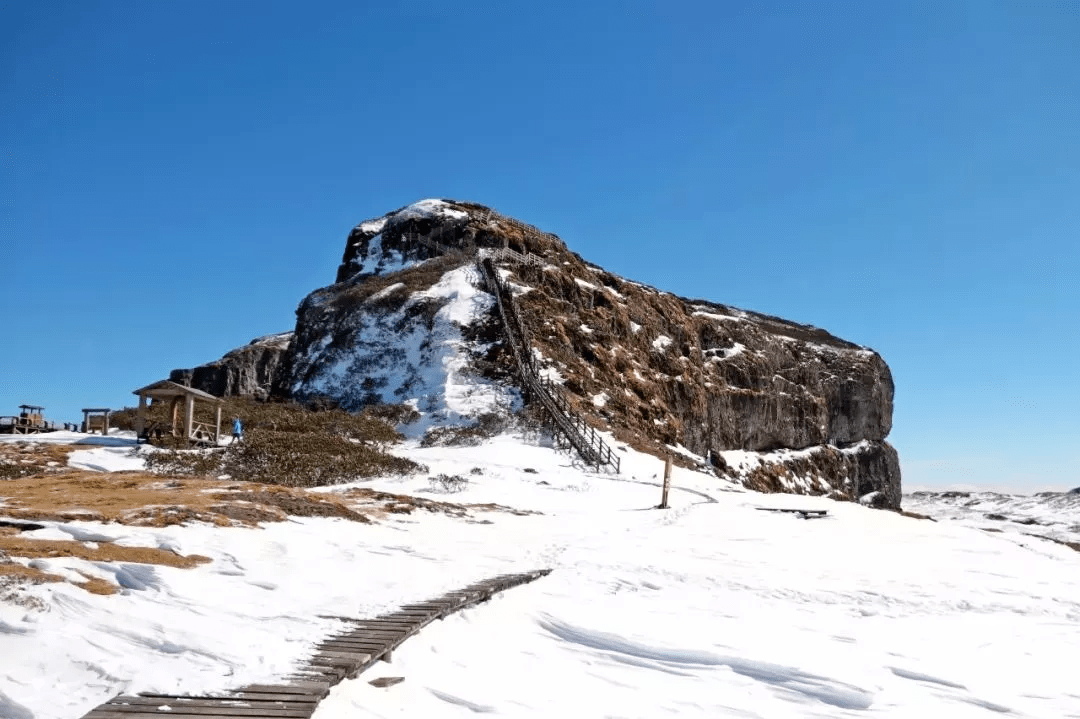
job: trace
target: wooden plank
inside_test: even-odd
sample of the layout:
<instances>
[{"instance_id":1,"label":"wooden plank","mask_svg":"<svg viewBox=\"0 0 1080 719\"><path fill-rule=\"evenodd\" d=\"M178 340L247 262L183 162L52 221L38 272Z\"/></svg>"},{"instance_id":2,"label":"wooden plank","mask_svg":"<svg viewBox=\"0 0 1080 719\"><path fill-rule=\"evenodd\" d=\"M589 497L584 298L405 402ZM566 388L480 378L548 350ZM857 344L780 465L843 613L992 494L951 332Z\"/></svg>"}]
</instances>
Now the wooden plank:
<instances>
[{"instance_id":1,"label":"wooden plank","mask_svg":"<svg viewBox=\"0 0 1080 719\"><path fill-rule=\"evenodd\" d=\"M305 719L313 713L315 704L306 704L297 709L239 707L226 705L214 706L173 706L167 711L159 711L153 706L131 706L106 704L86 714L84 719L104 719L109 716L115 719L144 719L148 717L177 716L220 717L247 717L271 719Z\"/></svg>"},{"instance_id":2,"label":"wooden plank","mask_svg":"<svg viewBox=\"0 0 1080 719\"><path fill-rule=\"evenodd\" d=\"M436 609L459 605L461 601L449 599L443 600L435 600L424 602L403 605L400 609Z\"/></svg>"},{"instance_id":3,"label":"wooden plank","mask_svg":"<svg viewBox=\"0 0 1080 719\"><path fill-rule=\"evenodd\" d=\"M436 618L435 614L430 612L416 613L403 612L401 613L387 616L386 619L407 621L415 626L422 626L427 623Z\"/></svg>"},{"instance_id":4,"label":"wooden plank","mask_svg":"<svg viewBox=\"0 0 1080 719\"><path fill-rule=\"evenodd\" d=\"M404 610L399 610L388 614L380 615L383 617L420 617L430 615L432 610L428 609L422 609L410 610L406 609Z\"/></svg>"},{"instance_id":5,"label":"wooden plank","mask_svg":"<svg viewBox=\"0 0 1080 719\"><path fill-rule=\"evenodd\" d=\"M358 632L367 629L402 630L408 630L416 626L413 622L402 620L397 621L391 620L381 620L373 619L361 622L357 622L354 627L341 634L346 634Z\"/></svg>"},{"instance_id":6,"label":"wooden plank","mask_svg":"<svg viewBox=\"0 0 1080 719\"><path fill-rule=\"evenodd\" d=\"M344 651L369 649L382 649L393 645L393 642L388 641L370 640L328 640L317 645L317 650Z\"/></svg>"},{"instance_id":7,"label":"wooden plank","mask_svg":"<svg viewBox=\"0 0 1080 719\"><path fill-rule=\"evenodd\" d=\"M334 637L341 639L352 639L372 637L377 638L381 637L388 638L407 637L415 633L419 629L418 625L414 624L408 627L397 628L393 627L361 627L356 629L351 632L341 634Z\"/></svg>"},{"instance_id":8,"label":"wooden plank","mask_svg":"<svg viewBox=\"0 0 1080 719\"><path fill-rule=\"evenodd\" d=\"M320 651L315 654L313 658L323 658L349 660L358 663L370 661L374 656L370 653L349 652L335 651Z\"/></svg>"},{"instance_id":9,"label":"wooden plank","mask_svg":"<svg viewBox=\"0 0 1080 719\"><path fill-rule=\"evenodd\" d=\"M305 695L307 694L316 695L321 694L324 696L329 692L329 685L323 682L307 682L298 681L285 684L250 684L240 688L236 691L248 691L257 692L268 691L274 693L284 693Z\"/></svg>"},{"instance_id":10,"label":"wooden plank","mask_svg":"<svg viewBox=\"0 0 1080 719\"><path fill-rule=\"evenodd\" d=\"M114 708L119 707L138 707L140 712L146 710L146 706L158 711L182 712L187 709L204 707L225 708L245 708L288 709L295 708L288 706L293 700L269 700L245 699L234 697L167 697L141 696L120 696L113 699L102 707ZM166 706L171 708L169 710L159 709ZM301 702L306 705L312 702Z\"/></svg>"},{"instance_id":11,"label":"wooden plank","mask_svg":"<svg viewBox=\"0 0 1080 719\"><path fill-rule=\"evenodd\" d=\"M309 705L306 709L299 711L286 712L271 710L248 710L254 713L240 714L226 708L218 709L206 707L181 713L174 711L156 711L151 707L146 707L144 711L139 712L127 711L114 711L112 707L105 709L96 709L85 715L84 719L160 719L164 716L174 716L197 717L201 719L241 719L245 717L252 719L308 719L312 715L315 705Z\"/></svg>"},{"instance_id":12,"label":"wooden plank","mask_svg":"<svg viewBox=\"0 0 1080 719\"><path fill-rule=\"evenodd\" d=\"M285 701L294 704L317 704L324 697L320 696L284 693L260 692L235 692L231 696L242 699L251 699L269 701Z\"/></svg>"},{"instance_id":13,"label":"wooden plank","mask_svg":"<svg viewBox=\"0 0 1080 719\"><path fill-rule=\"evenodd\" d=\"M375 656L392 649L397 645L389 643L387 644L355 646L345 645L327 645L317 647L317 652L340 652L349 653L353 655L364 654Z\"/></svg>"},{"instance_id":14,"label":"wooden plank","mask_svg":"<svg viewBox=\"0 0 1080 719\"><path fill-rule=\"evenodd\" d=\"M309 662L298 672L297 676L315 676L326 679L334 685L338 684L347 674L349 670L339 665L321 662Z\"/></svg>"},{"instance_id":15,"label":"wooden plank","mask_svg":"<svg viewBox=\"0 0 1080 719\"><path fill-rule=\"evenodd\" d=\"M357 622L349 631L355 631L356 629L374 625L376 626L389 625L392 627L411 627L415 622L414 617L393 617L386 615Z\"/></svg>"},{"instance_id":16,"label":"wooden plank","mask_svg":"<svg viewBox=\"0 0 1080 719\"><path fill-rule=\"evenodd\" d=\"M352 631L327 637L323 641L363 641L371 639L380 640L411 636L418 629L415 624L408 627L360 627Z\"/></svg>"}]
</instances>

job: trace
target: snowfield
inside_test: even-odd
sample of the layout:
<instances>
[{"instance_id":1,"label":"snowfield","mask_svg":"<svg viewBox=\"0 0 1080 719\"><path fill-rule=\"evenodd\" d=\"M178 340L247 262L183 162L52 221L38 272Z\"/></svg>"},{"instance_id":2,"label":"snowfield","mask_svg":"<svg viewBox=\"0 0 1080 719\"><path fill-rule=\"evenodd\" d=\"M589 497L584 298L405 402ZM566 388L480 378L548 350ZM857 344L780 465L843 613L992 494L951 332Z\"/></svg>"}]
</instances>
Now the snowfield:
<instances>
[{"instance_id":1,"label":"snowfield","mask_svg":"<svg viewBox=\"0 0 1080 719\"><path fill-rule=\"evenodd\" d=\"M1074 678L1080 640L1080 554L1059 544L1018 534L989 533L958 523L925 521L822 498L751 493L709 476L676 467L669 510L657 510L662 462L624 447L623 476L600 475L576 465L569 455L506 434L475 448L421 448L410 442L399 451L429 466L429 475L380 479L364 486L462 503L496 503L542 515L473 510L467 519L417 512L367 525L336 519L298 518L253 529L193 525L160 529L85 522L52 523L22 536L116 543L208 555L214 561L190 570L139 564L97 566L79 559L35 560L36 566L58 573L75 569L119 583L121 594L100 597L67 584L38 584L0 603L0 718L74 719L120 692L202 693L280 677L296 666L320 639L344 626L318 615L370 616L498 574L551 567L553 574L429 626L394 652L394 659L336 687L315 713L317 719L402 716L621 717L693 716L710 717L1080 717L1080 691ZM77 452L80 467L128 467L109 446ZM758 507L827 508L826 518L808 520ZM469 480L464 491L448 494L428 476L456 474ZM404 676L401 684L377 689L367 682L380 676Z\"/></svg>"}]
</instances>

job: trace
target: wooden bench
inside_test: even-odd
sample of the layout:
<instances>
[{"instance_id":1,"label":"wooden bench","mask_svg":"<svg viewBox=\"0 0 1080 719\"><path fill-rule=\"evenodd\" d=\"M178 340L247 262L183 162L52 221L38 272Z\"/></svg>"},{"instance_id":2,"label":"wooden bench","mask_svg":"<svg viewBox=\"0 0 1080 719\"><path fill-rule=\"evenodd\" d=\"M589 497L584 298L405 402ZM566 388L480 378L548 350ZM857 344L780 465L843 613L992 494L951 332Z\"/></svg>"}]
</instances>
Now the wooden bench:
<instances>
[{"instance_id":1,"label":"wooden bench","mask_svg":"<svg viewBox=\"0 0 1080 719\"><path fill-rule=\"evenodd\" d=\"M819 518L823 517L827 514L827 510L817 509L780 508L762 507L755 507L758 511L765 511L795 513L802 519Z\"/></svg>"}]
</instances>

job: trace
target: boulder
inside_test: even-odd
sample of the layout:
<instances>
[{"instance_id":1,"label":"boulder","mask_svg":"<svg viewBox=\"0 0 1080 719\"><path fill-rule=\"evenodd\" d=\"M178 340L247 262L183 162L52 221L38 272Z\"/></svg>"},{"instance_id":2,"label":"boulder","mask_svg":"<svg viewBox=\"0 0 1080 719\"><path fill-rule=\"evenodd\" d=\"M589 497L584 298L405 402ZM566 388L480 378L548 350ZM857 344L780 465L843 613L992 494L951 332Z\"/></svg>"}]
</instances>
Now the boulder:
<instances>
[{"instance_id":1,"label":"boulder","mask_svg":"<svg viewBox=\"0 0 1080 719\"><path fill-rule=\"evenodd\" d=\"M265 399L270 395L277 376L288 353L293 332L285 332L254 339L248 344L229 352L218 360L190 369L173 369L168 379L221 397L230 396L243 396Z\"/></svg>"}]
</instances>

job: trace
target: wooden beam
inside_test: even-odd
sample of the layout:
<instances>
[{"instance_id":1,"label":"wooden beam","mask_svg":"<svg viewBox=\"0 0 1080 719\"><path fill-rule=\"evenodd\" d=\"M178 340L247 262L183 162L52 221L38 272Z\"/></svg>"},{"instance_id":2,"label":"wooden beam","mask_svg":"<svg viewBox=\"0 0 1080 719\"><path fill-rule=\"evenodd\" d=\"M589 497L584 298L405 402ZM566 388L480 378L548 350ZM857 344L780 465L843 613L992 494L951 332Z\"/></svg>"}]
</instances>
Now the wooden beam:
<instances>
[{"instance_id":1,"label":"wooden beam","mask_svg":"<svg viewBox=\"0 0 1080 719\"><path fill-rule=\"evenodd\" d=\"M184 431L184 435L186 439L190 440L192 436L194 407L194 396L188 395L185 402Z\"/></svg>"},{"instance_id":2,"label":"wooden beam","mask_svg":"<svg viewBox=\"0 0 1080 719\"><path fill-rule=\"evenodd\" d=\"M136 430L137 438L143 435L146 425L146 411L147 407L146 402L146 396L143 394L139 394L139 401L136 420Z\"/></svg>"},{"instance_id":3,"label":"wooden beam","mask_svg":"<svg viewBox=\"0 0 1080 719\"><path fill-rule=\"evenodd\" d=\"M171 432L173 436L176 436L178 432L179 416L179 405L181 398L180 394L172 398L171 405L171 415L172 419L171 424Z\"/></svg>"}]
</instances>

